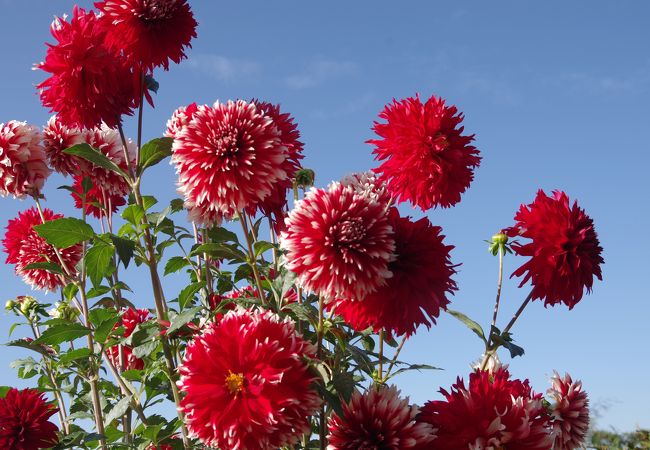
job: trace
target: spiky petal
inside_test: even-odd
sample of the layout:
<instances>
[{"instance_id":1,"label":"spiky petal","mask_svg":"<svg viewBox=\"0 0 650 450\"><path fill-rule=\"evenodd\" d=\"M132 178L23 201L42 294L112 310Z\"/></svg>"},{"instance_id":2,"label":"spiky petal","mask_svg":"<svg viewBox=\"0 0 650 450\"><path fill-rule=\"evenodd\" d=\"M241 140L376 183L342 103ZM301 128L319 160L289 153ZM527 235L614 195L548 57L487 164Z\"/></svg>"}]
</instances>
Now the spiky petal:
<instances>
[{"instance_id":1,"label":"spiky petal","mask_svg":"<svg viewBox=\"0 0 650 450\"><path fill-rule=\"evenodd\" d=\"M27 389L19 390L15 388L10 388L4 398L0 398L0 448L7 450L35 450L53 447L58 441L57 433L58 427L49 421L50 417L57 413L57 408L46 401L44 394L34 389Z\"/></svg>"},{"instance_id":2,"label":"spiky petal","mask_svg":"<svg viewBox=\"0 0 650 450\"><path fill-rule=\"evenodd\" d=\"M38 127L21 122L13 120L6 123L0 123L0 196L12 195L16 198L22 198L28 195L38 195L42 189L47 178L51 172L46 163L46 155L41 143L42 136Z\"/></svg>"},{"instance_id":3,"label":"spiky petal","mask_svg":"<svg viewBox=\"0 0 650 450\"><path fill-rule=\"evenodd\" d=\"M589 429L589 403L587 395L583 390L581 381L573 381L569 373L562 377L555 371L551 381L552 387L546 392L554 402L551 406L553 431L555 437L554 450L571 450L582 448Z\"/></svg>"}]
</instances>

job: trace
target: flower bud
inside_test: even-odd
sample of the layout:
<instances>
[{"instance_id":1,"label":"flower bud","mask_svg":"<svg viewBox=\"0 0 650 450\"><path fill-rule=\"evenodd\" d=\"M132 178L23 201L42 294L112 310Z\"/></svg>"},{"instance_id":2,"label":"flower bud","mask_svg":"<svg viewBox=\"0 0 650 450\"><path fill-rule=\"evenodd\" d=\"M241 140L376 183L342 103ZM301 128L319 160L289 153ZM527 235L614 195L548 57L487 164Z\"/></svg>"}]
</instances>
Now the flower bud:
<instances>
[{"instance_id":1,"label":"flower bud","mask_svg":"<svg viewBox=\"0 0 650 450\"><path fill-rule=\"evenodd\" d=\"M315 173L313 169L302 168L296 172L296 182L297 186L304 189L310 187L314 185L315 177Z\"/></svg>"},{"instance_id":2,"label":"flower bud","mask_svg":"<svg viewBox=\"0 0 650 450\"><path fill-rule=\"evenodd\" d=\"M5 309L8 311L12 311L15 307L16 306L16 302L13 300L8 300L5 305Z\"/></svg>"},{"instance_id":3,"label":"flower bud","mask_svg":"<svg viewBox=\"0 0 650 450\"><path fill-rule=\"evenodd\" d=\"M503 245L507 243L508 241L508 236L501 232L492 236L492 242L499 245Z\"/></svg>"},{"instance_id":4,"label":"flower bud","mask_svg":"<svg viewBox=\"0 0 650 450\"><path fill-rule=\"evenodd\" d=\"M19 296L18 301L20 306L20 310L23 315L28 316L38 305L38 303L34 297L28 296Z\"/></svg>"}]
</instances>

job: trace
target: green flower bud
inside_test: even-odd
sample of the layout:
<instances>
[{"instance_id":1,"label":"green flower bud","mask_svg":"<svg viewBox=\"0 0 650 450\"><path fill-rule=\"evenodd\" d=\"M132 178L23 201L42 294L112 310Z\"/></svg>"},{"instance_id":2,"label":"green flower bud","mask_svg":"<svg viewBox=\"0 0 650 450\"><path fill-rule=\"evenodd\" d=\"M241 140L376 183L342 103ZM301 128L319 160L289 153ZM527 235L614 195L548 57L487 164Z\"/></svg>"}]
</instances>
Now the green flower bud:
<instances>
[{"instance_id":1,"label":"green flower bud","mask_svg":"<svg viewBox=\"0 0 650 450\"><path fill-rule=\"evenodd\" d=\"M492 236L492 242L499 245L503 245L507 243L508 241L508 237L505 233L499 233Z\"/></svg>"},{"instance_id":2,"label":"green flower bud","mask_svg":"<svg viewBox=\"0 0 650 450\"><path fill-rule=\"evenodd\" d=\"M28 296L22 296L18 298L20 306L20 310L23 315L27 316L38 306L38 302L34 297Z\"/></svg>"},{"instance_id":3,"label":"green flower bud","mask_svg":"<svg viewBox=\"0 0 650 450\"><path fill-rule=\"evenodd\" d=\"M5 309L8 311L12 311L15 307L16 306L16 302L13 300L8 300L5 305Z\"/></svg>"},{"instance_id":4,"label":"green flower bud","mask_svg":"<svg viewBox=\"0 0 650 450\"><path fill-rule=\"evenodd\" d=\"M315 177L315 172L311 169L304 168L296 171L296 182L297 186L304 189L310 187L314 185Z\"/></svg>"}]
</instances>

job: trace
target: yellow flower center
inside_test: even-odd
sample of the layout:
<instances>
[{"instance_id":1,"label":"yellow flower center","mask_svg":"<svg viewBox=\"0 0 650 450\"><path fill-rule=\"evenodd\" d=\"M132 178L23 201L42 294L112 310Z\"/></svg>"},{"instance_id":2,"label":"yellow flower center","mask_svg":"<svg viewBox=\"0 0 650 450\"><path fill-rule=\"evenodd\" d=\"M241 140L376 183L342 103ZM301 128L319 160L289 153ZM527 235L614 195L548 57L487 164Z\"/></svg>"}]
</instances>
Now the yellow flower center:
<instances>
[{"instance_id":1,"label":"yellow flower center","mask_svg":"<svg viewBox=\"0 0 650 450\"><path fill-rule=\"evenodd\" d=\"M225 384L229 391L232 395L236 395L243 391L244 385L244 377L242 373L234 373L230 370L225 380Z\"/></svg>"}]
</instances>

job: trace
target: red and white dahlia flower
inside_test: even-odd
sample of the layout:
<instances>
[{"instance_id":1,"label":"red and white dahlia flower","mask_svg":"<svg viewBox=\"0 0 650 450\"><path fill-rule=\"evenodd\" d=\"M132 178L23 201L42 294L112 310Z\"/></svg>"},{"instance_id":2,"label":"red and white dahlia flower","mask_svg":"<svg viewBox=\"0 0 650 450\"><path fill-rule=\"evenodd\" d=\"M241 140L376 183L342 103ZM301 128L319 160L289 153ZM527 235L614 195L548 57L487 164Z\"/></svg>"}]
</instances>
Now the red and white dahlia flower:
<instances>
[{"instance_id":1,"label":"red and white dahlia flower","mask_svg":"<svg viewBox=\"0 0 650 450\"><path fill-rule=\"evenodd\" d=\"M555 439L553 450L574 450L582 447L589 429L589 403L587 395L583 390L581 381L573 381L570 375L566 374L563 378L555 371L551 381L552 387L546 392L555 403L551 404L553 432Z\"/></svg>"},{"instance_id":2,"label":"red and white dahlia flower","mask_svg":"<svg viewBox=\"0 0 650 450\"><path fill-rule=\"evenodd\" d=\"M6 263L15 265L15 272L22 277L25 282L37 289L54 290L64 284L59 276L43 269L25 269L29 264L44 262L60 263L53 247L33 229L34 225L43 224L39 212L33 207L20 213L18 217L9 221L3 241L4 250L7 255ZM77 244L66 249L60 249L59 252L68 270L75 271L75 267L81 258L81 245ZM44 220L48 221L60 218L64 215L54 213L46 207L43 211Z\"/></svg>"},{"instance_id":3,"label":"red and white dahlia flower","mask_svg":"<svg viewBox=\"0 0 650 450\"><path fill-rule=\"evenodd\" d=\"M246 209L254 208L273 192L276 183L286 178L285 163L288 153L280 138L280 133L273 120L254 104L240 100L224 103L217 102L212 106L200 106L191 121L174 139L172 159L178 174L179 192L184 195L186 206L190 213L190 219L200 223L210 223L222 215L230 217Z\"/></svg>"},{"instance_id":4,"label":"red and white dahlia flower","mask_svg":"<svg viewBox=\"0 0 650 450\"><path fill-rule=\"evenodd\" d=\"M433 226L426 217L414 222L407 217L401 217L396 208L391 208L388 215L395 243L395 257L388 265L388 269L393 275L386 280L386 285L364 296L339 299L331 307L359 332L371 326L377 331L383 328L398 335L412 335L419 325L423 324L429 327L439 315L441 310L445 310L449 302L447 296L458 289L451 277L456 273L455 266L451 263L449 254L453 246L444 245L440 227Z\"/></svg>"},{"instance_id":5,"label":"red and white dahlia flower","mask_svg":"<svg viewBox=\"0 0 650 450\"><path fill-rule=\"evenodd\" d=\"M141 67L150 72L156 67L162 66L167 71L169 67L169 60L178 63L185 57L185 47L191 47L190 43L191 39L196 37L196 31L197 23L186 0L107 0L94 3L95 7L101 12L100 23L106 31L106 42L114 51L123 52L131 64L136 67Z\"/></svg>"},{"instance_id":6,"label":"red and white dahlia flower","mask_svg":"<svg viewBox=\"0 0 650 450\"><path fill-rule=\"evenodd\" d=\"M183 129L186 126L190 123L199 107L196 103L191 103L191 104L177 108L173 113L171 117L167 122L166 127L165 136L174 139Z\"/></svg>"},{"instance_id":7,"label":"red and white dahlia flower","mask_svg":"<svg viewBox=\"0 0 650 450\"><path fill-rule=\"evenodd\" d=\"M55 18L51 26L51 33L58 43L49 45L45 60L35 67L51 74L49 78L37 85L43 105L56 112L63 124L69 127L92 128L104 122L111 127L117 127L122 115L130 115L139 102L138 90L139 82L139 74L135 75L124 58L109 51L106 45L106 32L99 27L96 14L75 6L70 23L64 18Z\"/></svg>"},{"instance_id":8,"label":"red and white dahlia flower","mask_svg":"<svg viewBox=\"0 0 650 450\"><path fill-rule=\"evenodd\" d=\"M591 292L594 276L602 281L602 274L600 266L604 261L601 255L602 250L592 220L575 201L571 207L568 195L561 191L554 191L551 198L540 189L533 203L521 206L515 217L516 224L506 232L511 236L531 239L527 244L513 242L512 247L518 255L531 258L515 271L511 276L523 276L520 287L530 280L532 287L532 299L543 299L546 306L564 303L571 309L582 299L584 290Z\"/></svg>"},{"instance_id":9,"label":"red and white dahlia flower","mask_svg":"<svg viewBox=\"0 0 650 450\"><path fill-rule=\"evenodd\" d=\"M328 424L329 433L328 437L329 443L328 450L358 450L362 449L419 450L429 449L435 437L435 430L429 423L415 421L418 411L418 407L409 405L409 398L401 399L396 386L386 387L371 386L365 394L355 391L352 396L350 402L342 405L343 413L342 417L335 413L330 418Z\"/></svg>"},{"instance_id":10,"label":"red and white dahlia flower","mask_svg":"<svg viewBox=\"0 0 650 450\"><path fill-rule=\"evenodd\" d=\"M230 312L217 324L211 322L188 346L179 370L181 378L178 384L185 395L181 403L189 430L207 446L243 450L269 450L296 443L301 435L310 431L309 416L315 413L322 401L313 386L317 378L311 373L305 358L315 357L314 347L296 334L293 322L266 311L238 309Z\"/></svg>"},{"instance_id":11,"label":"red and white dahlia flower","mask_svg":"<svg viewBox=\"0 0 650 450\"><path fill-rule=\"evenodd\" d=\"M76 127L69 127L62 123L58 116L54 115L49 120L43 131L43 145L49 161L50 166L56 171L64 175L72 175L78 173L78 161L75 156L63 153L63 150L78 144L85 142L85 132Z\"/></svg>"},{"instance_id":12,"label":"red and white dahlia flower","mask_svg":"<svg viewBox=\"0 0 650 450\"><path fill-rule=\"evenodd\" d=\"M346 176L339 182L345 187L350 186L354 188L357 193L364 195L379 203L387 209L391 204L391 196L387 189L385 182L380 180L375 173L371 171L355 173Z\"/></svg>"},{"instance_id":13,"label":"red and white dahlia flower","mask_svg":"<svg viewBox=\"0 0 650 450\"><path fill-rule=\"evenodd\" d=\"M452 206L460 201L461 195L469 186L474 177L473 172L480 163L479 151L470 143L474 140L473 135L463 135L464 127L460 126L463 118L455 106L446 106L443 99L433 96L423 104L418 95L386 105L379 117L386 120L386 123L375 122L373 129L381 139L372 139L367 142L376 146L374 152L377 160L382 161L381 165L375 170L386 183L390 193L399 202L409 201L413 205L425 210L438 206L445 208Z\"/></svg>"},{"instance_id":14,"label":"red and white dahlia flower","mask_svg":"<svg viewBox=\"0 0 650 450\"><path fill-rule=\"evenodd\" d=\"M533 394L528 381L512 380L508 371L502 368L493 372L477 371L470 374L469 386L465 387L464 382L459 378L450 391L440 390L446 400L430 401L423 406L417 420L428 423L436 429L436 438L430 448L445 450L551 450L553 441L548 413L544 407L541 394Z\"/></svg>"},{"instance_id":15,"label":"red and white dahlia flower","mask_svg":"<svg viewBox=\"0 0 650 450\"><path fill-rule=\"evenodd\" d=\"M122 371L129 370L142 370L144 367L144 361L133 354L132 348L127 345L116 345L107 349L107 355L111 362ZM121 325L124 329L124 337L129 337L135 330L136 326L149 320L152 317L147 309L138 309L128 308L123 311L119 322L114 327L115 330Z\"/></svg>"},{"instance_id":16,"label":"red and white dahlia flower","mask_svg":"<svg viewBox=\"0 0 650 450\"><path fill-rule=\"evenodd\" d=\"M16 198L22 198L28 195L39 194L47 178L51 172L46 163L46 155L41 143L42 136L38 127L22 122L12 120L6 123L0 123L0 196L12 195Z\"/></svg>"},{"instance_id":17,"label":"red and white dahlia flower","mask_svg":"<svg viewBox=\"0 0 650 450\"><path fill-rule=\"evenodd\" d=\"M103 124L101 127L92 129L87 131L85 141L94 148L104 155L124 171L128 172L128 166L122 141L118 130L107 126ZM80 171L82 175L91 179L93 186L106 192L107 196L120 197L126 196L130 191L130 187L124 178L120 175L112 171L93 164L87 161L79 159ZM129 164L133 167L136 162L136 146L131 140L127 138L127 147L129 159Z\"/></svg>"},{"instance_id":18,"label":"red and white dahlia flower","mask_svg":"<svg viewBox=\"0 0 650 450\"><path fill-rule=\"evenodd\" d=\"M0 448L7 450L35 450L53 447L58 441L57 433L58 427L49 421L50 417L56 413L57 409L54 405L47 403L44 394L34 389L27 389L19 390L15 388L10 388L4 398L0 398Z\"/></svg>"},{"instance_id":19,"label":"red and white dahlia flower","mask_svg":"<svg viewBox=\"0 0 650 450\"><path fill-rule=\"evenodd\" d=\"M333 183L328 190L312 188L289 214L285 221L286 230L281 234L281 245L287 252L285 256L288 269L296 273L300 284L306 289L332 300L339 298L361 298L386 284L386 279L391 276L388 265L393 256L395 245L392 229L383 206L366 196L358 194L352 186L344 187L339 183Z\"/></svg>"},{"instance_id":20,"label":"red and white dahlia flower","mask_svg":"<svg viewBox=\"0 0 650 450\"><path fill-rule=\"evenodd\" d=\"M97 218L107 217L108 215L116 212L118 208L126 204L126 200L123 194L118 193L93 185L92 185L89 191L85 193L85 212ZM84 174L78 174L73 177L73 180L71 196L73 197L76 209L82 209L84 206L84 202L82 198L84 190L83 185Z\"/></svg>"}]
</instances>

